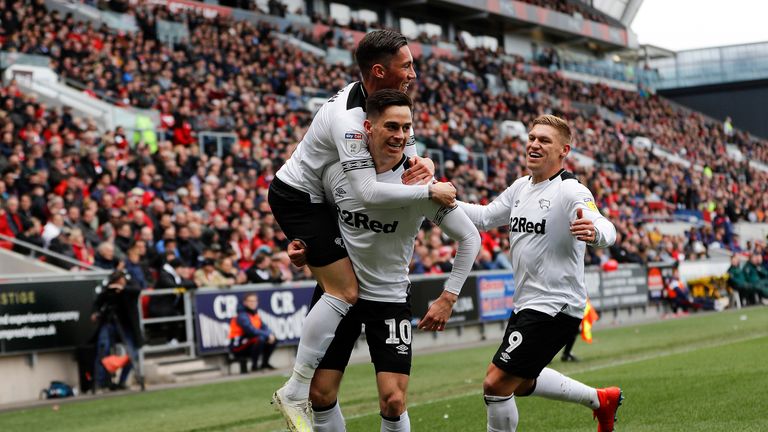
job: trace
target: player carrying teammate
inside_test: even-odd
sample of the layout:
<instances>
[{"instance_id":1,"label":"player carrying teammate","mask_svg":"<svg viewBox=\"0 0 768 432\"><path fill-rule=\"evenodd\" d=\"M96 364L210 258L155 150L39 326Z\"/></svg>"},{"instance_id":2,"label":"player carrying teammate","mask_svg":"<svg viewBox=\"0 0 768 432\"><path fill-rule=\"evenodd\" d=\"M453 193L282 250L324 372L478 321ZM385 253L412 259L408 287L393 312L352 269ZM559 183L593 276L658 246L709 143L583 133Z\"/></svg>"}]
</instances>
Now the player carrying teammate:
<instances>
[{"instance_id":1,"label":"player carrying teammate","mask_svg":"<svg viewBox=\"0 0 768 432\"><path fill-rule=\"evenodd\" d=\"M591 192L563 168L563 162L570 150L571 130L566 121L551 115L543 115L534 120L526 148L526 163L532 175L519 178L488 206L458 203L479 229L483 230L510 224L510 252L515 281L514 310L507 327L504 338L489 367L483 384L487 411L487 431L515 431L518 423L518 412L513 398L531 395L577 403L593 409L598 422L598 432L613 432L616 411L622 400L621 389L614 387L596 390L546 367L577 329L582 318L587 297L584 281L584 256L586 245L601 248L612 246L616 237L615 226L598 211Z\"/></svg>"},{"instance_id":2,"label":"player carrying teammate","mask_svg":"<svg viewBox=\"0 0 768 432\"><path fill-rule=\"evenodd\" d=\"M358 285L351 263L343 246L334 211L325 203L322 181L323 170L339 163L349 182L350 189L367 208L400 207L431 199L440 205L451 206L455 198L455 188L447 182L418 186L377 182L375 167L367 148L367 138L363 126L366 96L380 89L392 88L404 91L416 77L406 38L394 31L382 30L369 33L361 41L354 55L362 74L362 81L349 84L320 108L304 137L288 161L277 173L270 187L268 200L275 218L288 238L302 241L307 247L307 260L314 277L326 292L305 319L292 375L286 384L273 394L273 402L285 417L291 430L301 431L310 430L311 415L308 402L309 386L315 370L332 339L339 322L357 300ZM433 171L420 160L403 178L431 179ZM416 154L411 142L406 144L405 153L409 156Z\"/></svg>"},{"instance_id":3,"label":"player carrying teammate","mask_svg":"<svg viewBox=\"0 0 768 432\"><path fill-rule=\"evenodd\" d=\"M342 236L359 281L359 299L340 323L334 339L316 372L310 389L315 422L314 427L316 432L340 432L346 429L337 396L342 377L363 324L372 361L375 367L383 431L410 431L410 423L406 407L406 393L411 365L411 312L409 298L408 266L413 254L414 240L425 216L437 224L459 244L453 267L442 294L430 307L418 327L427 330L443 330L480 247L480 235L468 217L457 207L443 207L429 201L394 209L368 209L353 193L340 167L336 166L328 168L323 177L328 202L335 202ZM367 101L365 128L369 138L369 148L374 161L379 181L397 184L409 162L403 153L412 123L412 102L406 94L395 90L381 90L371 95Z\"/></svg>"}]
</instances>

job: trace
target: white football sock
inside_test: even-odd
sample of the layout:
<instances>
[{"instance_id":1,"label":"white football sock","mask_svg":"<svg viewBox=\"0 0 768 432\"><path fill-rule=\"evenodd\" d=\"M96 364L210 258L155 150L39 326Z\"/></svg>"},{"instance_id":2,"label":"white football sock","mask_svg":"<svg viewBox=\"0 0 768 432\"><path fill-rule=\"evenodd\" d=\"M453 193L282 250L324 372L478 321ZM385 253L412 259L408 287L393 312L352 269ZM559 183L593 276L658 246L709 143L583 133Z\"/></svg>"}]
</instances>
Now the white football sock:
<instances>
[{"instance_id":1,"label":"white football sock","mask_svg":"<svg viewBox=\"0 0 768 432\"><path fill-rule=\"evenodd\" d=\"M338 400L330 407L321 408L318 412L313 406L314 430L316 432L344 432L346 431L344 418L339 405Z\"/></svg>"},{"instance_id":2,"label":"white football sock","mask_svg":"<svg viewBox=\"0 0 768 432\"><path fill-rule=\"evenodd\" d=\"M340 299L325 293L309 312L302 325L302 331L292 375L285 387L285 396L292 400L297 401L307 400L309 396L309 387L315 371L334 337L339 323L349 310L352 305Z\"/></svg>"},{"instance_id":3,"label":"white football sock","mask_svg":"<svg viewBox=\"0 0 768 432\"><path fill-rule=\"evenodd\" d=\"M487 408L487 432L515 432L517 427L519 418L514 395L504 396L496 396L484 395L485 401Z\"/></svg>"},{"instance_id":4,"label":"white football sock","mask_svg":"<svg viewBox=\"0 0 768 432\"><path fill-rule=\"evenodd\" d=\"M550 368L544 368L538 378L531 395L557 400L576 403L580 404L592 409L599 408L599 402L596 389L588 386L580 382L566 376Z\"/></svg>"},{"instance_id":5,"label":"white football sock","mask_svg":"<svg viewBox=\"0 0 768 432\"><path fill-rule=\"evenodd\" d=\"M400 416L396 418L388 417L381 415L382 418L380 432L410 432L410 422L407 410L400 415Z\"/></svg>"}]
</instances>

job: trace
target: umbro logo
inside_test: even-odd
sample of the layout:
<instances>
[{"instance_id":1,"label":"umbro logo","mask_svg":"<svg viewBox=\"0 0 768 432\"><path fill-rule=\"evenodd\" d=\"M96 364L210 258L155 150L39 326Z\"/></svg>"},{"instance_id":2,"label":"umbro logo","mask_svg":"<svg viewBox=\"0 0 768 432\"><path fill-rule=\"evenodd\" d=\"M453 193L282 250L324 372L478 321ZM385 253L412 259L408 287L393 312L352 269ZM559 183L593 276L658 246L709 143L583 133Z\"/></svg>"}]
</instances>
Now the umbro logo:
<instances>
[{"instance_id":1,"label":"umbro logo","mask_svg":"<svg viewBox=\"0 0 768 432\"><path fill-rule=\"evenodd\" d=\"M398 354L407 354L409 347L406 345L402 344L395 347L398 351Z\"/></svg>"},{"instance_id":2,"label":"umbro logo","mask_svg":"<svg viewBox=\"0 0 768 432\"><path fill-rule=\"evenodd\" d=\"M335 190L335 196L339 197L343 197L348 192L341 187L337 187Z\"/></svg>"},{"instance_id":3,"label":"umbro logo","mask_svg":"<svg viewBox=\"0 0 768 432\"><path fill-rule=\"evenodd\" d=\"M508 362L509 361L511 357L506 352L502 352L500 356L501 356L501 360L504 362Z\"/></svg>"},{"instance_id":4,"label":"umbro logo","mask_svg":"<svg viewBox=\"0 0 768 432\"><path fill-rule=\"evenodd\" d=\"M514 207L518 207L518 206L520 202L519 198L518 200L515 201L514 206Z\"/></svg>"}]
</instances>

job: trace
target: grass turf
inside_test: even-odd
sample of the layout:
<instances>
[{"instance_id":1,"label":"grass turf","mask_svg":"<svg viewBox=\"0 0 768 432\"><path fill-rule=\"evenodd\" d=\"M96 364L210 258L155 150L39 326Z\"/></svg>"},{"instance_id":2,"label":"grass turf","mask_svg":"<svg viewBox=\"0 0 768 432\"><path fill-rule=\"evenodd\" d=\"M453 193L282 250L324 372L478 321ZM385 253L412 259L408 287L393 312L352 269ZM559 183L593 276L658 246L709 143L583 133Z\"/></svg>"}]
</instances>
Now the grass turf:
<instances>
[{"instance_id":1,"label":"grass turf","mask_svg":"<svg viewBox=\"0 0 768 432\"><path fill-rule=\"evenodd\" d=\"M768 398L768 308L757 307L739 311L694 315L686 318L596 331L593 345L577 343L575 350L581 360L577 364L554 361L551 367L593 386L621 385L627 398L619 413L618 431L767 431L768 423L765 415ZM251 378L233 382L210 384L62 404L57 412L48 407L0 413L0 431L163 431L282 431L283 422L267 403L272 391L284 382L285 376ZM409 412L413 430L434 431L485 431L485 410L481 395L482 378L495 345L483 347L419 355L417 346L409 392ZM521 431L595 431L596 427L588 408L539 398L517 398ZM379 429L378 405L372 366L367 363L349 367L339 397L350 431L373 431Z\"/></svg>"}]
</instances>

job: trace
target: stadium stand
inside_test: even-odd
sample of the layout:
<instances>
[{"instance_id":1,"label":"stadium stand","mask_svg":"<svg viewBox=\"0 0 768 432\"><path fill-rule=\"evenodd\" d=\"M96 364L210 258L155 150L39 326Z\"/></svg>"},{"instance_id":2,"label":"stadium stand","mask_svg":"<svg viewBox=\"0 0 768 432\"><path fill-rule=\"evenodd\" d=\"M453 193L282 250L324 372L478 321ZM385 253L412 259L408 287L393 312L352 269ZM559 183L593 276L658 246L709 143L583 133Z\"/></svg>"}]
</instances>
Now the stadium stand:
<instances>
[{"instance_id":1,"label":"stadium stand","mask_svg":"<svg viewBox=\"0 0 768 432\"><path fill-rule=\"evenodd\" d=\"M9 81L0 91L0 190L5 210L0 219L0 233L42 245L87 263L110 269L140 237L147 245L141 265L152 287L167 251L172 251L191 270L201 267L204 258L233 259L244 272L258 254L270 255L284 280L304 279L308 272L291 267L284 252L287 241L271 215L264 196L273 175L301 137L311 117L310 98L325 97L357 76L353 66L326 65L323 59L277 36L287 35L321 49L333 47L349 51L355 44L332 32L316 35L298 27L280 30L266 22L256 24L221 16L210 18L193 11L171 14L165 7L141 5L132 9L139 29L135 35L95 26L55 12L48 13L42 2L9 2L5 13L13 16L2 37L3 50L50 57L52 69L93 96L118 105L157 109L161 114L156 144L118 128L102 132L92 119L77 118L68 108L50 108ZM767 253L763 242L740 244L730 225L739 221L766 222L768 208L767 173L748 162L768 163L767 144L740 131L728 137L719 123L676 106L642 87L633 91L565 78L556 61L532 62L486 49L470 49L457 38L460 56L452 60L428 56L418 59L415 135L426 154L438 162L439 175L454 182L463 200L486 203L524 172L524 137L506 134L500 125L507 120L528 124L537 114L554 113L569 119L575 127L574 157L569 166L595 193L600 205L617 225L621 240L606 255L590 250L589 263L598 265L613 257L620 262L676 261L709 256L714 249ZM448 272L454 248L436 227L425 226L416 243L413 273ZM477 269L506 268L507 236L502 232L485 235ZM170 45L160 42L153 24L161 19L187 23L191 39ZM701 225L684 236L668 235L647 227L649 222L674 220L675 216L697 218ZM233 133L236 139L213 152L199 138L210 133ZM574 10L572 2L529 1L570 14L579 13L596 21L589 11ZM744 157L742 163L731 160L726 146L732 143ZM353 22L347 29L364 31L368 26ZM286 12L272 7L266 12L279 16Z\"/></svg>"}]
</instances>

